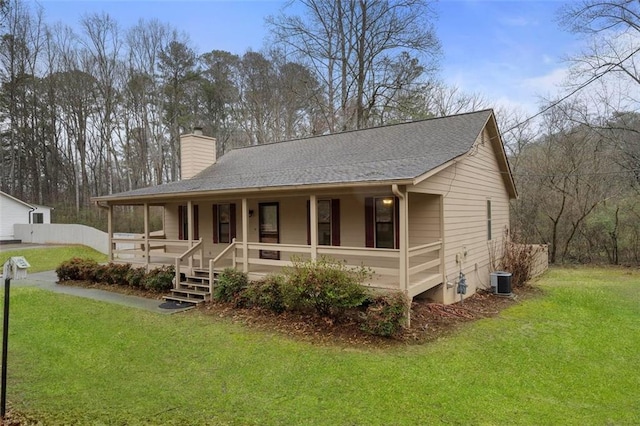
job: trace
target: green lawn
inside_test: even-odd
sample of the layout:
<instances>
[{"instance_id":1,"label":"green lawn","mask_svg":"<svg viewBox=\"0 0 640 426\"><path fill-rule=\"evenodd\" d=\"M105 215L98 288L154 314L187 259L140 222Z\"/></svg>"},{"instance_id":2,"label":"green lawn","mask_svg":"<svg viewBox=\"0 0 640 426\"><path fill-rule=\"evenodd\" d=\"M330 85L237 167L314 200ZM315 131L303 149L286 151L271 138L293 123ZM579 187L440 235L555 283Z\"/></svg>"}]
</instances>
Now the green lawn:
<instances>
[{"instance_id":1,"label":"green lawn","mask_svg":"<svg viewBox=\"0 0 640 426\"><path fill-rule=\"evenodd\" d=\"M0 252L0 265L3 265L10 257L17 256L24 256L31 266L28 270L28 273L32 273L53 270L62 262L70 259L74 257L89 258L94 259L99 262L107 262L107 256L89 247L77 245L71 245L67 246L63 246L47 248L40 248L16 250Z\"/></svg>"},{"instance_id":2,"label":"green lawn","mask_svg":"<svg viewBox=\"0 0 640 426\"><path fill-rule=\"evenodd\" d=\"M475 322L453 336L429 344L377 350L317 346L246 328L193 312L168 316L27 288L12 290L8 400L21 412L42 420L44 424L191 424L286 425L523 424L640 424L640 272L617 269L579 268L551 270L538 284L546 293L503 312L499 317Z\"/></svg>"}]
</instances>

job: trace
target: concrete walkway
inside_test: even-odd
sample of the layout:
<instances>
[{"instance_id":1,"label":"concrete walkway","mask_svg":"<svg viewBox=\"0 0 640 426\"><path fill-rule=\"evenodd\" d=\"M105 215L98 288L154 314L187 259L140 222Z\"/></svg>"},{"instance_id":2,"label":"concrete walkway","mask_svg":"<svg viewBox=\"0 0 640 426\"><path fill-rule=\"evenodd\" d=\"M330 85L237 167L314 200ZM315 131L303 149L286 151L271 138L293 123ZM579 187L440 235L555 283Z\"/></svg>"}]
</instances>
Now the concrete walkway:
<instances>
[{"instance_id":1,"label":"concrete walkway","mask_svg":"<svg viewBox=\"0 0 640 426\"><path fill-rule=\"evenodd\" d=\"M165 302L160 300L144 298L138 296L128 295L96 289L63 285L57 284L57 276L55 271L48 271L38 273L28 274L27 278L22 280L11 280L11 287L35 287L50 291L116 304L145 310L161 314L171 314L191 309L193 307L165 309L159 306Z\"/></svg>"}]
</instances>

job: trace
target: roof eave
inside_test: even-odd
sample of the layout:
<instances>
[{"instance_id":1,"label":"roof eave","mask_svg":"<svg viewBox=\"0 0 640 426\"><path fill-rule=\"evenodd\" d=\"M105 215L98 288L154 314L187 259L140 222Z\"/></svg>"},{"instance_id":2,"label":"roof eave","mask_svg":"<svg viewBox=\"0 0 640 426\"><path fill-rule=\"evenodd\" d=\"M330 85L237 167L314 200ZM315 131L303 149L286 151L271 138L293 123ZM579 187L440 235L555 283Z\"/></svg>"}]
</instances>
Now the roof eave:
<instances>
[{"instance_id":1,"label":"roof eave","mask_svg":"<svg viewBox=\"0 0 640 426\"><path fill-rule=\"evenodd\" d=\"M206 196L219 196L224 197L231 194L238 195L247 195L268 192L284 192L300 190L314 190L351 187L367 187L391 185L409 185L413 183L414 179L406 178L408 179L400 179L373 181L357 181L345 183L341 182L317 184L297 185L259 187L216 190L188 191L169 193L148 194L144 195L118 196L108 195L109 196L92 197L91 201L95 203L104 203L111 204L125 201L130 202L136 201L132 204L141 204L169 198L173 199L182 198L200 198Z\"/></svg>"},{"instance_id":2,"label":"roof eave","mask_svg":"<svg viewBox=\"0 0 640 426\"><path fill-rule=\"evenodd\" d=\"M3 191L0 191L0 193L1 193L7 197L23 205L28 208L32 209L36 208L34 206L9 194Z\"/></svg>"}]
</instances>

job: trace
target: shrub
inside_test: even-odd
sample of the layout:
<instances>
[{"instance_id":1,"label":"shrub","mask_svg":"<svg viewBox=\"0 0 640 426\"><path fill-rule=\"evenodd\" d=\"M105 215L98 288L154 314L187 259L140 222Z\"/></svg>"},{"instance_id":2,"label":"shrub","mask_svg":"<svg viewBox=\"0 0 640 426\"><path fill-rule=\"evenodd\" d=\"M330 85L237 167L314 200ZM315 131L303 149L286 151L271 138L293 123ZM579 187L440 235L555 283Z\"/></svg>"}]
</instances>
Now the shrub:
<instances>
[{"instance_id":1,"label":"shrub","mask_svg":"<svg viewBox=\"0 0 640 426\"><path fill-rule=\"evenodd\" d=\"M224 302L233 302L238 301L239 297L248 284L248 279L246 274L231 268L226 268L222 273L218 275L217 283L214 288L212 298L217 301Z\"/></svg>"},{"instance_id":2,"label":"shrub","mask_svg":"<svg viewBox=\"0 0 640 426\"><path fill-rule=\"evenodd\" d=\"M512 286L520 286L526 284L531 278L531 274L535 257L540 249L539 247L530 245L513 243L505 240L502 263L502 268L512 274Z\"/></svg>"},{"instance_id":3,"label":"shrub","mask_svg":"<svg viewBox=\"0 0 640 426\"><path fill-rule=\"evenodd\" d=\"M131 268L130 264L124 264L110 263L106 265L99 265L96 269L94 281L112 285L125 285L128 283L127 278L127 274Z\"/></svg>"},{"instance_id":4,"label":"shrub","mask_svg":"<svg viewBox=\"0 0 640 426\"><path fill-rule=\"evenodd\" d=\"M339 316L347 309L359 306L367 297L367 290L361 285L370 274L366 268L349 268L343 263L323 257L318 261L293 259L293 266L285 270L287 281L284 290L284 299L286 307L293 310L299 310L314 309L320 316Z\"/></svg>"},{"instance_id":5,"label":"shrub","mask_svg":"<svg viewBox=\"0 0 640 426\"><path fill-rule=\"evenodd\" d=\"M130 287L139 288L143 287L142 283L143 279L146 274L145 268L131 268L127 271L125 279L127 283Z\"/></svg>"},{"instance_id":6,"label":"shrub","mask_svg":"<svg viewBox=\"0 0 640 426\"><path fill-rule=\"evenodd\" d=\"M394 292L384 295L379 295L372 298L369 302L363 317L361 329L366 332L375 335L388 337L397 335L402 329L405 324L408 314L409 302L403 292Z\"/></svg>"},{"instance_id":7,"label":"shrub","mask_svg":"<svg viewBox=\"0 0 640 426\"><path fill-rule=\"evenodd\" d=\"M260 281L253 282L248 286L244 292L244 294L249 304L267 309L277 313L282 313L285 309L283 290L285 283L285 278L281 275L270 275Z\"/></svg>"},{"instance_id":8,"label":"shrub","mask_svg":"<svg viewBox=\"0 0 640 426\"><path fill-rule=\"evenodd\" d=\"M141 283L144 288L151 291L162 292L169 290L173 287L173 280L175 277L175 268L172 266L167 266L154 269L148 272L142 279Z\"/></svg>"},{"instance_id":9,"label":"shrub","mask_svg":"<svg viewBox=\"0 0 640 426\"><path fill-rule=\"evenodd\" d=\"M95 277L96 271L99 265L95 260L86 258L73 258L64 262L63 262L56 268L56 272L59 281L70 281L75 280L80 281L84 280L93 281Z\"/></svg>"}]
</instances>

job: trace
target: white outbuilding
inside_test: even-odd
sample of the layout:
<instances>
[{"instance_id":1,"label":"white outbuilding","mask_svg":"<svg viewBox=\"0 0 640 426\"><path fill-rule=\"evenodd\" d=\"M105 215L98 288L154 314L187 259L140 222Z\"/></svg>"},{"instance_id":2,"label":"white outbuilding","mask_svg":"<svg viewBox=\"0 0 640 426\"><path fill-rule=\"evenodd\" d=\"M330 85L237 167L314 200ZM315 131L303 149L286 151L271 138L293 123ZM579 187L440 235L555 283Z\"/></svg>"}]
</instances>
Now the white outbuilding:
<instances>
[{"instance_id":1,"label":"white outbuilding","mask_svg":"<svg viewBox=\"0 0 640 426\"><path fill-rule=\"evenodd\" d=\"M4 192L0 191L0 241L10 241L15 240L14 225L19 224L47 224L51 223L51 211L54 208L35 204L31 204L14 197Z\"/></svg>"}]
</instances>

